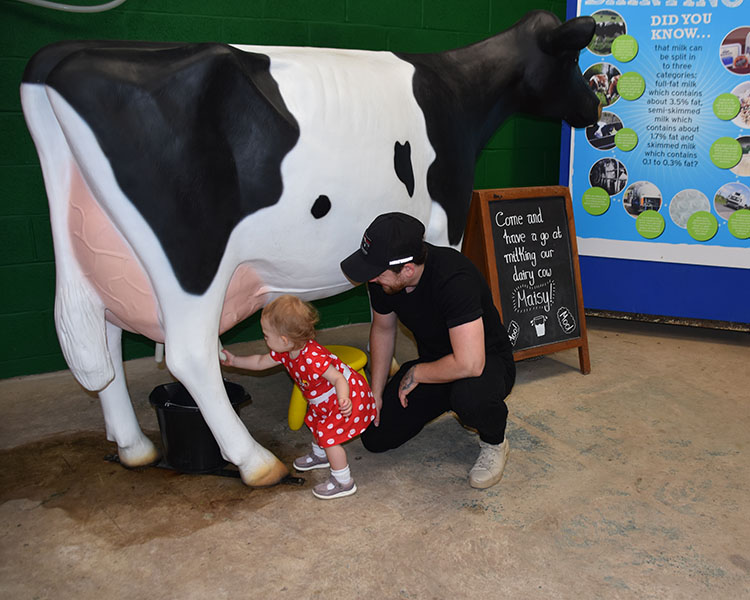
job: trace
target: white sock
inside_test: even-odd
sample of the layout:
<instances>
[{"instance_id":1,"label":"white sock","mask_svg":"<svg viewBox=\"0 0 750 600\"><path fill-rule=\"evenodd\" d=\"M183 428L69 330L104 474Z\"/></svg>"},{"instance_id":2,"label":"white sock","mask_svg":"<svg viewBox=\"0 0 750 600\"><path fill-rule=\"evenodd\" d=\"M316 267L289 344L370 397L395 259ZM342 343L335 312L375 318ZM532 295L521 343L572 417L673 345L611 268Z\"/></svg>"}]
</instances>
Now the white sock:
<instances>
[{"instance_id":1,"label":"white sock","mask_svg":"<svg viewBox=\"0 0 750 600\"><path fill-rule=\"evenodd\" d=\"M347 466L339 470L331 469L331 474L340 484L344 485L348 484L351 480L351 476L349 466Z\"/></svg>"},{"instance_id":2,"label":"white sock","mask_svg":"<svg viewBox=\"0 0 750 600\"><path fill-rule=\"evenodd\" d=\"M326 456L326 452L314 442L312 442L312 450L314 455L318 458L325 458Z\"/></svg>"}]
</instances>

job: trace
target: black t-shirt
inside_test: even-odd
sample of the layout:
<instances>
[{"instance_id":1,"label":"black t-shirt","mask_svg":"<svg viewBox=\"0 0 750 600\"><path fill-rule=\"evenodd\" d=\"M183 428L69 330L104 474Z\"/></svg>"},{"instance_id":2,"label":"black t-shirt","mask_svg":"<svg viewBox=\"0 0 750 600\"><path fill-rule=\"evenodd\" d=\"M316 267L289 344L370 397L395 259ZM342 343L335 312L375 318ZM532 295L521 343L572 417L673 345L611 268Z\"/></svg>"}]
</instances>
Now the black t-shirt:
<instances>
[{"instance_id":1,"label":"black t-shirt","mask_svg":"<svg viewBox=\"0 0 750 600\"><path fill-rule=\"evenodd\" d=\"M410 294L403 290L393 295L387 295L379 284L368 283L372 308L381 315L395 312L399 319L412 333L417 343L420 358L427 361L434 361L453 352L448 329L476 320L480 315L483 319L486 354L500 354L512 364L512 348L506 331L492 300L492 296L488 285L473 263L461 253L449 247L440 247L427 244L428 249L423 273L416 288Z\"/></svg>"}]
</instances>

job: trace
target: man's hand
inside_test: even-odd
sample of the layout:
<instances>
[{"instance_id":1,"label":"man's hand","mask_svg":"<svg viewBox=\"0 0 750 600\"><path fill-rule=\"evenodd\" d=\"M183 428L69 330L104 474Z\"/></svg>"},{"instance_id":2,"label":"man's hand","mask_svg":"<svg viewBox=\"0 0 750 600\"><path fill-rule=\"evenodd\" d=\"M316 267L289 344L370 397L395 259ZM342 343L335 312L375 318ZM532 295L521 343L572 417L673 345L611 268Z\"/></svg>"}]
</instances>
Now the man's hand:
<instances>
[{"instance_id":1,"label":"man's hand","mask_svg":"<svg viewBox=\"0 0 750 600\"><path fill-rule=\"evenodd\" d=\"M401 404L405 409L408 405L408 401L407 396L411 391L417 387L418 383L415 379L415 372L417 365L413 365L406 373L400 381L398 394Z\"/></svg>"},{"instance_id":2,"label":"man's hand","mask_svg":"<svg viewBox=\"0 0 750 600\"><path fill-rule=\"evenodd\" d=\"M375 418L373 422L375 427L378 427L380 422L380 416L382 404L382 395L377 394L373 394L376 410L376 414Z\"/></svg>"}]
</instances>

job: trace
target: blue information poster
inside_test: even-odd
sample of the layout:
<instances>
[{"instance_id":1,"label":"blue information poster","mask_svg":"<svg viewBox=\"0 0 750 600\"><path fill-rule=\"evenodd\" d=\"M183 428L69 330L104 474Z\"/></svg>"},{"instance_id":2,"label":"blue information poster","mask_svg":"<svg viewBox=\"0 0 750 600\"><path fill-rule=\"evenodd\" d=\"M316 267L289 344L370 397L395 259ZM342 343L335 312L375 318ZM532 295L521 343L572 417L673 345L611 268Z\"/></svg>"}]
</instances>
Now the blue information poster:
<instances>
[{"instance_id":1,"label":"blue information poster","mask_svg":"<svg viewBox=\"0 0 750 600\"><path fill-rule=\"evenodd\" d=\"M580 65L586 81L603 102L603 112L598 124L571 132L569 184L573 201L579 255L740 269L750 289L750 187L750 0L578 0L577 13L594 17L597 29L591 44L580 53Z\"/></svg>"}]
</instances>

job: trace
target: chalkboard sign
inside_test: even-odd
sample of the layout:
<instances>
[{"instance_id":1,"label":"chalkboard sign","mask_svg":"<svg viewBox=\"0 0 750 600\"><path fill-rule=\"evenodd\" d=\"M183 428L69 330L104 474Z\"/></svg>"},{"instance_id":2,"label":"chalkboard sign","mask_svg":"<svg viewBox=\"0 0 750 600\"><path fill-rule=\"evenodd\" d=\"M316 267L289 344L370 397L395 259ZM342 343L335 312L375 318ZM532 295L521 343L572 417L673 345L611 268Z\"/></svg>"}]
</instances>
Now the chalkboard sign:
<instances>
[{"instance_id":1,"label":"chalkboard sign","mask_svg":"<svg viewBox=\"0 0 750 600\"><path fill-rule=\"evenodd\" d=\"M478 190L474 192L462 250L480 269L488 280L495 302L510 336L516 360L577 347L581 371L588 374L590 366L572 207L568 188L560 186Z\"/></svg>"}]
</instances>

